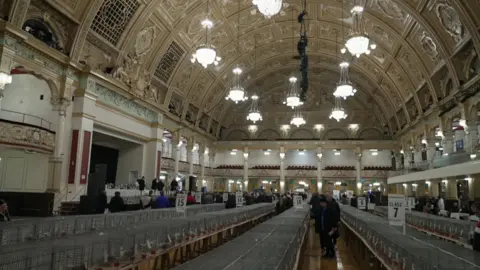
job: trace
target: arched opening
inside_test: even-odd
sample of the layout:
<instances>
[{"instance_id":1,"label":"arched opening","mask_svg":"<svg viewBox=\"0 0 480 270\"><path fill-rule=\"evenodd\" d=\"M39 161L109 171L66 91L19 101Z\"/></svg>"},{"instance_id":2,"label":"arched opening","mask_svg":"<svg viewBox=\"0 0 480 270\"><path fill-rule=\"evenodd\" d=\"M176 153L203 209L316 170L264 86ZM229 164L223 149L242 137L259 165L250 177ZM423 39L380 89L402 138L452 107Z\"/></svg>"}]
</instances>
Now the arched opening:
<instances>
[{"instance_id":1,"label":"arched opening","mask_svg":"<svg viewBox=\"0 0 480 270\"><path fill-rule=\"evenodd\" d=\"M63 49L59 42L57 37L52 29L47 22L42 19L29 19L23 24L22 29L44 43L48 46L57 50L63 52Z\"/></svg>"}]
</instances>

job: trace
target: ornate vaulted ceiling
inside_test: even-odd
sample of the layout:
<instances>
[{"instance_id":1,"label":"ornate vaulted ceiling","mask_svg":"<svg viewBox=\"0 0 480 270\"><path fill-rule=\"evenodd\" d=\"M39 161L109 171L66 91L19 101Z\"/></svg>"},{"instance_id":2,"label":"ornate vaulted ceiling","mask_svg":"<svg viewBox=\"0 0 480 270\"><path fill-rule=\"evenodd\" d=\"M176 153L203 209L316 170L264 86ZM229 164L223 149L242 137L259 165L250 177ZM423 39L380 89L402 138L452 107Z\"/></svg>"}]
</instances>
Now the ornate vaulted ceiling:
<instances>
[{"instance_id":1,"label":"ornate vaulted ceiling","mask_svg":"<svg viewBox=\"0 0 480 270\"><path fill-rule=\"evenodd\" d=\"M237 0L211 0L211 17L215 25L210 34L211 42L215 45L222 60L219 66L205 69L190 62L191 52L204 40L200 23L206 16L206 0L49 0L51 8L43 7L40 0L31 0L26 17L34 17L46 11L53 15L48 18L67 52L74 60L89 65L93 70L102 71L111 65L125 72L112 75L120 80L131 75L132 70L144 69L151 79L155 98L150 100L165 110L184 119L199 119L194 123L204 129L216 130L220 127L240 128L248 124L245 120L248 105L235 105L224 99L232 80L231 71L237 64L244 69L243 80L247 90L259 94L264 126L288 124L292 111L280 104L288 87L288 76L299 68L299 60L293 59L293 41L298 41L299 29L296 16L302 9L302 0L284 0L288 7L282 9L282 13L269 19L256 12L251 0L241 0L239 13ZM345 103L349 117L345 122L380 127L387 124L391 133L414 124L426 111L434 109L440 101L472 76L471 66L480 48L480 15L480 0L364 0L365 6L364 24L366 30L378 46L371 55L355 60L349 72L359 91ZM332 92L339 75L338 65L340 61L337 51L342 45L335 44L338 36L348 32L351 23L349 11L354 0L345 0L343 11L341 0L307 0L309 43L308 47L310 87L306 107L307 124L339 125L327 119L332 103ZM240 49L237 48L237 21L240 22ZM257 55L257 65L254 69L254 55ZM254 39L259 43L254 53ZM28 1L17 0L17 6ZM143 71L134 73L141 77ZM11 20L16 20L14 11Z\"/></svg>"}]
</instances>

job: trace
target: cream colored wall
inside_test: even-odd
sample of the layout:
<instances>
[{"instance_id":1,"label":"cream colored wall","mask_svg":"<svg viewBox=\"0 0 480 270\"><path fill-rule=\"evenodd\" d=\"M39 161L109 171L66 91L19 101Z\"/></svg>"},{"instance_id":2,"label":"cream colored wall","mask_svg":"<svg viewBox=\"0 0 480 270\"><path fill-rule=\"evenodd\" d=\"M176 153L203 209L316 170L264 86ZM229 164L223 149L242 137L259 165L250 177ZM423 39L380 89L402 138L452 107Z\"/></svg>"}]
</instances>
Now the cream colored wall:
<instances>
[{"instance_id":1,"label":"cream colored wall","mask_svg":"<svg viewBox=\"0 0 480 270\"><path fill-rule=\"evenodd\" d=\"M48 161L49 155L41 153L28 153L23 150L19 150L10 148L0 150L0 190L4 191L21 192L46 192L46 187L48 172Z\"/></svg>"},{"instance_id":2,"label":"cream colored wall","mask_svg":"<svg viewBox=\"0 0 480 270\"><path fill-rule=\"evenodd\" d=\"M143 170L145 164L144 159L144 144L124 149L120 149L119 152L116 177L116 184L134 184L136 179L130 179L130 172L135 170L138 174L138 178L144 177L144 168ZM151 179L146 178L146 181L148 184ZM148 158L154 158L153 156L151 157L145 157Z\"/></svg>"}]
</instances>

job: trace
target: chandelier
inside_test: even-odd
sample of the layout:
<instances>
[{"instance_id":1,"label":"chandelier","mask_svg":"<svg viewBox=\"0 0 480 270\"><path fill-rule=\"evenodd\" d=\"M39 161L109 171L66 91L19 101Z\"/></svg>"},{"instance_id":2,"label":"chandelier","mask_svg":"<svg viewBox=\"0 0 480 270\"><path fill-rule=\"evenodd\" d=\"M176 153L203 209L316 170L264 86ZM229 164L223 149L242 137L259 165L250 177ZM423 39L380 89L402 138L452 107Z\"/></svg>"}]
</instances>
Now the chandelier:
<instances>
[{"instance_id":1,"label":"chandelier","mask_svg":"<svg viewBox=\"0 0 480 270\"><path fill-rule=\"evenodd\" d=\"M262 117L260 112L258 108L258 97L257 95L253 95L251 98L252 100L252 104L249 113L247 117L247 120L251 121L254 123L256 123L258 121L262 121Z\"/></svg>"},{"instance_id":2,"label":"chandelier","mask_svg":"<svg viewBox=\"0 0 480 270\"><path fill-rule=\"evenodd\" d=\"M361 6L354 6L351 11L352 15L352 29L348 39L345 45L349 52L354 55L358 58L363 54L370 54L372 49L373 51L377 46L371 42L367 34L362 31L361 23L362 15L364 8ZM344 53L346 52L346 49L342 49L341 52Z\"/></svg>"},{"instance_id":3,"label":"chandelier","mask_svg":"<svg viewBox=\"0 0 480 270\"><path fill-rule=\"evenodd\" d=\"M341 99L338 97L336 97L335 100L335 107L333 108L329 118L331 119L335 119L338 122L343 119L346 119L347 115L345 112L345 111L341 105Z\"/></svg>"},{"instance_id":4,"label":"chandelier","mask_svg":"<svg viewBox=\"0 0 480 270\"><path fill-rule=\"evenodd\" d=\"M287 100L282 103L285 104L293 109L294 108L303 104L303 103L300 99L300 95L298 94L297 87L297 78L293 76L289 78L290 86L286 99Z\"/></svg>"},{"instance_id":5,"label":"chandelier","mask_svg":"<svg viewBox=\"0 0 480 270\"><path fill-rule=\"evenodd\" d=\"M253 0L252 3L257 6L258 9L265 17L270 18L275 15L279 13L281 9L283 0Z\"/></svg>"},{"instance_id":6,"label":"chandelier","mask_svg":"<svg viewBox=\"0 0 480 270\"><path fill-rule=\"evenodd\" d=\"M212 64L217 65L221 59L217 54L217 52L214 46L208 43L208 34L209 30L213 27L213 22L207 18L201 22L202 27L205 28L205 43L197 47L195 52L196 53L192 54L191 62L194 63L197 61L200 64L205 68ZM209 13L209 1L207 1L207 17Z\"/></svg>"},{"instance_id":7,"label":"chandelier","mask_svg":"<svg viewBox=\"0 0 480 270\"><path fill-rule=\"evenodd\" d=\"M298 105L295 109L295 111L292 120L290 122L291 125L295 125L297 128L302 125L306 124L306 122L301 113L299 109L299 107Z\"/></svg>"},{"instance_id":8,"label":"chandelier","mask_svg":"<svg viewBox=\"0 0 480 270\"><path fill-rule=\"evenodd\" d=\"M233 87L230 88L228 96L226 97L227 101L229 99L235 102L236 103L247 100L249 98L245 95L245 91L244 89L240 84L240 75L242 72L242 68L241 70L238 66L237 68L233 69L234 77L234 83Z\"/></svg>"},{"instance_id":9,"label":"chandelier","mask_svg":"<svg viewBox=\"0 0 480 270\"><path fill-rule=\"evenodd\" d=\"M349 78L348 70L349 64L348 62L342 62L340 65L340 79L338 83L337 84L334 94L335 97L339 97L344 99L348 99L346 98L352 96L356 93L356 91L350 81Z\"/></svg>"}]
</instances>

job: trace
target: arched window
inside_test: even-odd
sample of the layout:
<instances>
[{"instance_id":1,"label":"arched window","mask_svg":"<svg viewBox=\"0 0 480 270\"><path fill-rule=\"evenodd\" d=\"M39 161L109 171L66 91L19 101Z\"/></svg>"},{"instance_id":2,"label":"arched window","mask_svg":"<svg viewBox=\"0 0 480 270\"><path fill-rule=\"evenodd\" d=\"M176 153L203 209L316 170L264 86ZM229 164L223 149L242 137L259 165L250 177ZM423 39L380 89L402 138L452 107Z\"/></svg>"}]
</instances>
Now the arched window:
<instances>
[{"instance_id":1,"label":"arched window","mask_svg":"<svg viewBox=\"0 0 480 270\"><path fill-rule=\"evenodd\" d=\"M59 44L57 37L48 24L48 23L41 19L28 19L23 25L22 29L32 35L36 38L43 42L48 46L57 50L63 52L63 48Z\"/></svg>"}]
</instances>

